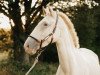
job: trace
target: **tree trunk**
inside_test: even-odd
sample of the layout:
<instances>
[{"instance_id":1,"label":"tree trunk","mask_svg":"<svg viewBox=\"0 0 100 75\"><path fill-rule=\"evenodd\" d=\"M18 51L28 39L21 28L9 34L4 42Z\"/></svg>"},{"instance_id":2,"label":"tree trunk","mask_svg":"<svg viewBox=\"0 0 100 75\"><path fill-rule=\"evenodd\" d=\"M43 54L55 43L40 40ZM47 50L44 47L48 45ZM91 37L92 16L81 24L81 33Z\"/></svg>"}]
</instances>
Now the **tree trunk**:
<instances>
[{"instance_id":1,"label":"tree trunk","mask_svg":"<svg viewBox=\"0 0 100 75\"><path fill-rule=\"evenodd\" d=\"M21 28L20 27L22 26L20 22L15 22L13 23L18 24L16 25L12 28L12 34L13 44L14 54L13 52L14 60L17 61L22 62L29 63L29 56L26 54L24 49L23 46L25 39L26 36L25 35L24 31L20 29L23 29ZM21 25L18 27L17 25Z\"/></svg>"}]
</instances>

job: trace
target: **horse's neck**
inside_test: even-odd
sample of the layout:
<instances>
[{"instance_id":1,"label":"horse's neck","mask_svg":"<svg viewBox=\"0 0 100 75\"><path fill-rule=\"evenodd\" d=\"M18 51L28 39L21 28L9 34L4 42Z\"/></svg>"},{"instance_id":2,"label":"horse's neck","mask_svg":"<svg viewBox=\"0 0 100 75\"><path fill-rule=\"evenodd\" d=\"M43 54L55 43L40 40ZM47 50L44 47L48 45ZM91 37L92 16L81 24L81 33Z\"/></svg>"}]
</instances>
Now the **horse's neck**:
<instances>
[{"instance_id":1,"label":"horse's neck","mask_svg":"<svg viewBox=\"0 0 100 75\"><path fill-rule=\"evenodd\" d=\"M72 67L74 67L74 61L75 63L74 59L75 60L74 58L75 54L74 56L75 50L74 51L75 47L72 41L70 34L66 28L65 26L64 28L61 32L61 38L56 42L59 59L59 62L61 66L61 67L63 70L64 71L68 73L72 71Z\"/></svg>"}]
</instances>

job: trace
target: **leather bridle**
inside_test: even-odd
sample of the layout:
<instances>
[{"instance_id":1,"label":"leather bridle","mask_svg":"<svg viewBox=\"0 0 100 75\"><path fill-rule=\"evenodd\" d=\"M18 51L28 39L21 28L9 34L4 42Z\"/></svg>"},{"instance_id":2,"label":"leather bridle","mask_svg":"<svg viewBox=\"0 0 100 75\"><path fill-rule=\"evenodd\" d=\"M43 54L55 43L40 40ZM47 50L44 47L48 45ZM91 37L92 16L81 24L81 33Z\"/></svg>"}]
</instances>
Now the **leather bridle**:
<instances>
[{"instance_id":1,"label":"leather bridle","mask_svg":"<svg viewBox=\"0 0 100 75\"><path fill-rule=\"evenodd\" d=\"M54 29L53 30L50 34L40 41L36 38L30 35L28 36L30 37L36 41L36 42L40 43L40 46L36 53L37 55L32 66L27 72L25 75L28 75L30 72L35 66L38 61L38 59L42 52L46 49L48 45L52 43L53 39L53 34L54 34L57 27L58 19L58 14L56 12L57 15ZM42 46L43 42L44 42L50 37L51 37L51 41L47 46L43 47Z\"/></svg>"},{"instance_id":2,"label":"leather bridle","mask_svg":"<svg viewBox=\"0 0 100 75\"><path fill-rule=\"evenodd\" d=\"M30 37L36 41L36 42L40 43L40 46L38 50L37 49L37 53L39 53L44 50L45 50L45 49L48 45L52 43L53 39L53 34L54 34L57 27L58 17L58 15L56 11L57 16L56 19L55 26L52 32L43 39L40 41L36 38L30 35L28 36ZM44 42L48 39L50 38L48 37L51 37L51 41L50 42L47 46L43 47L42 46L43 42Z\"/></svg>"}]
</instances>

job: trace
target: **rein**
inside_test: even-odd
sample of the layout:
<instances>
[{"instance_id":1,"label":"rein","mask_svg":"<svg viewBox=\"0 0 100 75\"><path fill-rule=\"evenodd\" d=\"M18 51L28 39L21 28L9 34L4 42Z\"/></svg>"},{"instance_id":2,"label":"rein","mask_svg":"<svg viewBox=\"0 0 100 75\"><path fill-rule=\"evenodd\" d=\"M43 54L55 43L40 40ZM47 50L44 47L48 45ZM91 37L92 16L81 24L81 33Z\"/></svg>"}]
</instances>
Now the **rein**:
<instances>
[{"instance_id":1,"label":"rein","mask_svg":"<svg viewBox=\"0 0 100 75\"><path fill-rule=\"evenodd\" d=\"M44 50L46 50L47 47L52 43L53 39L53 35L55 32L57 27L58 19L58 15L56 11L56 13L57 15L54 29L53 29L52 33L51 33L43 39L40 41L36 38L30 35L27 37L30 37L36 41L36 42L40 43L40 46L36 53L37 55L34 62L32 66L25 75L28 75L30 72L35 66L38 61L38 59L41 54ZM43 47L42 46L43 42L44 42L50 38L48 37L51 37L51 41L50 42L47 46Z\"/></svg>"}]
</instances>

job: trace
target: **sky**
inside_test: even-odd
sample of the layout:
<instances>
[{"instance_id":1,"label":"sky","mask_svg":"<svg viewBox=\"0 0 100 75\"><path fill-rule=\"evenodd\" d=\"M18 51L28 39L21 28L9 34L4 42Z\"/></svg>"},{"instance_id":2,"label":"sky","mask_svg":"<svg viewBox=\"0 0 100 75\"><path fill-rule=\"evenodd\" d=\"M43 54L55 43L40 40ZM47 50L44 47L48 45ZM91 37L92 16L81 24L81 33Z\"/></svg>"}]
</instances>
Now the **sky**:
<instances>
[{"instance_id":1,"label":"sky","mask_svg":"<svg viewBox=\"0 0 100 75\"><path fill-rule=\"evenodd\" d=\"M9 29L10 29L10 26L8 17L4 16L6 15L0 14L0 28Z\"/></svg>"}]
</instances>

